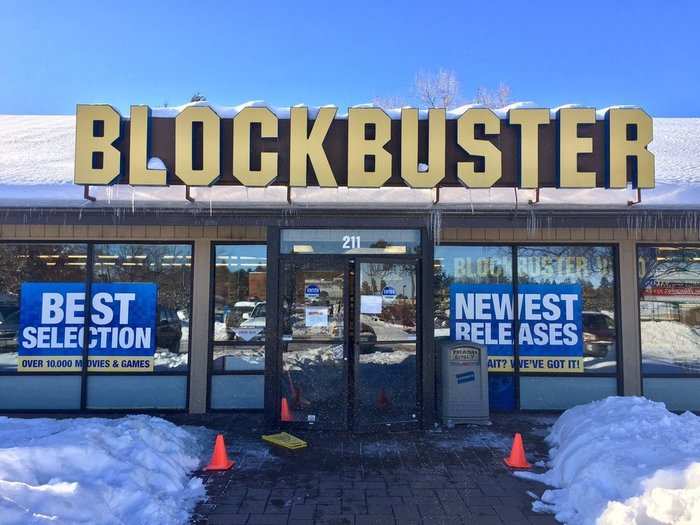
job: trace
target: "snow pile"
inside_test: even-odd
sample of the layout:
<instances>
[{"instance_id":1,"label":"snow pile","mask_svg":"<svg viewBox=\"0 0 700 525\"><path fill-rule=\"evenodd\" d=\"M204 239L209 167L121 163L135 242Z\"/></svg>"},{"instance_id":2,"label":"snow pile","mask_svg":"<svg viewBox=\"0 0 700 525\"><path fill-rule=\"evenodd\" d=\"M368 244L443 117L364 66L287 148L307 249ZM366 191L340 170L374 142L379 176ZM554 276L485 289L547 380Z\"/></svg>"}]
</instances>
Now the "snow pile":
<instances>
[{"instance_id":1,"label":"snow pile","mask_svg":"<svg viewBox=\"0 0 700 525\"><path fill-rule=\"evenodd\" d=\"M567 410L556 422L546 441L551 444L549 470L542 474L523 472L515 475L540 481L557 488L545 491L541 499L533 504L533 510L554 513L557 520L571 525L668 524L683 524L700 523L700 418L689 412L679 415L668 412L664 404L637 397L612 397Z\"/></svg>"},{"instance_id":2,"label":"snow pile","mask_svg":"<svg viewBox=\"0 0 700 525\"><path fill-rule=\"evenodd\" d=\"M206 494L201 479L190 477L190 472L199 466L200 447L195 436L175 425L159 418L140 415L117 419L20 419L0 417L0 523L21 525L45 523L69 524L186 524L194 504Z\"/></svg>"},{"instance_id":3,"label":"snow pile","mask_svg":"<svg viewBox=\"0 0 700 525\"><path fill-rule=\"evenodd\" d=\"M641 339L644 359L657 361L695 369L700 368L700 334L692 327L683 323L672 321L642 321L641 326Z\"/></svg>"}]
</instances>

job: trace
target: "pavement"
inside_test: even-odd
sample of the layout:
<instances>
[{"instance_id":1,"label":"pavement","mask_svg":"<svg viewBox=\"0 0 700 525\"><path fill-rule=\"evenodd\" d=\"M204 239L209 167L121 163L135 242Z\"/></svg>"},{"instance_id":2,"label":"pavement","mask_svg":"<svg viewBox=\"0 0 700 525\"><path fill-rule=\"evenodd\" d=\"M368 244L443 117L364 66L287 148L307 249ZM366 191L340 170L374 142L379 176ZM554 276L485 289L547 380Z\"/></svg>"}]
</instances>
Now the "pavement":
<instances>
[{"instance_id":1,"label":"pavement","mask_svg":"<svg viewBox=\"0 0 700 525\"><path fill-rule=\"evenodd\" d=\"M206 426L225 435L229 456L237 462L233 470L222 472L197 472L206 485L208 499L197 507L191 523L196 525L261 524L381 524L467 524L481 525L552 524L557 523L551 515L534 513L531 509L532 497L527 491L540 497L546 486L515 477L502 461L510 449L514 431L522 432L528 457L531 463L546 459L547 449L543 439L557 416L545 414L492 414L492 426L459 426L452 429L364 434L317 431L292 432L309 443L306 449L290 451L269 445L259 438L264 432L261 418L251 414L209 415L205 421Z\"/></svg>"}]
</instances>

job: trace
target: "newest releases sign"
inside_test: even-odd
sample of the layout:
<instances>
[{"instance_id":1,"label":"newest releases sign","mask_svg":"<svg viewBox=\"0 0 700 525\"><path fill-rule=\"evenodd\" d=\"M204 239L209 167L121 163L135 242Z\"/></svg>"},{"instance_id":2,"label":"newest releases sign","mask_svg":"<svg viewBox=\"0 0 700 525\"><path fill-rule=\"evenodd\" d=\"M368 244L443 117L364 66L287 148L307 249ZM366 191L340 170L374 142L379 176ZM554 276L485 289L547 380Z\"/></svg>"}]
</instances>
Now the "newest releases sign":
<instances>
[{"instance_id":1,"label":"newest releases sign","mask_svg":"<svg viewBox=\"0 0 700 525\"><path fill-rule=\"evenodd\" d=\"M518 333L514 334L514 301L511 284L454 284L450 290L450 325L452 339L469 341L485 345L488 351L489 371L513 371L513 346L517 336L520 369L524 371L543 372L583 372L583 347L581 286L576 284L523 284L518 286L517 305Z\"/></svg>"},{"instance_id":2,"label":"newest releases sign","mask_svg":"<svg viewBox=\"0 0 700 525\"><path fill-rule=\"evenodd\" d=\"M120 372L153 371L156 342L156 320L157 286L151 283L114 283L108 284L94 283L92 287L91 315L88 340L89 346L87 367L89 371ZM83 364L83 355L85 320L85 287L83 283L21 283L18 371L81 371Z\"/></svg>"},{"instance_id":3,"label":"newest releases sign","mask_svg":"<svg viewBox=\"0 0 700 525\"><path fill-rule=\"evenodd\" d=\"M122 184L159 186L170 185L209 186L217 184L263 187L268 185L367 188L398 186L421 188L460 186L471 188L509 187L614 188L654 188L654 156L646 149L652 140L652 118L638 108L611 108L599 116L593 108L567 107L552 113L549 109L515 108L500 116L488 108L470 107L461 112L432 109L403 108L391 116L378 107L351 107L346 116L338 116L336 107L317 108L296 107L274 111L267 107L217 108L199 102L181 109L170 110L169 116L153 116L148 106L132 106L128 120L109 105L78 105L76 116L75 184L90 185Z\"/></svg>"}]
</instances>

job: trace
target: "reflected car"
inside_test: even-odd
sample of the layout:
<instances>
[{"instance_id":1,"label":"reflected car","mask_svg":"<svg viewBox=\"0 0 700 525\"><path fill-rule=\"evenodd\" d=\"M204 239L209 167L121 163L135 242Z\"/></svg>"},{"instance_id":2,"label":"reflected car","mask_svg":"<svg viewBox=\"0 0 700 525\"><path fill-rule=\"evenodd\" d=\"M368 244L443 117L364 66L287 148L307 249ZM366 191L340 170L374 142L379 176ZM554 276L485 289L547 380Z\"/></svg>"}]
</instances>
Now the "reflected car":
<instances>
[{"instance_id":1,"label":"reflected car","mask_svg":"<svg viewBox=\"0 0 700 525\"><path fill-rule=\"evenodd\" d=\"M583 311L583 328L584 356L601 358L607 356L610 351L614 348L616 331L615 322L613 318L605 313L589 311Z\"/></svg>"},{"instance_id":2,"label":"reflected car","mask_svg":"<svg viewBox=\"0 0 700 525\"><path fill-rule=\"evenodd\" d=\"M242 326L243 323L250 319L256 307L261 303L254 301L239 301L234 304L229 313L225 316L226 329L230 339L233 339L235 335L235 328Z\"/></svg>"},{"instance_id":3,"label":"reflected car","mask_svg":"<svg viewBox=\"0 0 700 525\"><path fill-rule=\"evenodd\" d=\"M258 302L250 311L246 313L245 318L240 324L231 327L229 331L229 336L231 340L242 340L242 338L235 333L235 328L260 329L260 333L247 340L250 341L261 341L265 339L266 313L266 302Z\"/></svg>"},{"instance_id":4,"label":"reflected car","mask_svg":"<svg viewBox=\"0 0 700 525\"><path fill-rule=\"evenodd\" d=\"M9 308L0 307L0 352L14 352L17 348L17 336L19 328L19 310L15 307L7 307Z\"/></svg>"},{"instance_id":5,"label":"reflected car","mask_svg":"<svg viewBox=\"0 0 700 525\"><path fill-rule=\"evenodd\" d=\"M158 322L156 330L156 346L159 348L165 348L171 353L180 353L180 344L182 336L182 322L174 309L165 307L159 307L158 312Z\"/></svg>"},{"instance_id":6,"label":"reflected car","mask_svg":"<svg viewBox=\"0 0 700 525\"><path fill-rule=\"evenodd\" d=\"M372 327L365 323L361 323L360 332L360 343L359 345L361 353L370 353L374 351L374 348L377 342L377 338L375 330Z\"/></svg>"}]
</instances>

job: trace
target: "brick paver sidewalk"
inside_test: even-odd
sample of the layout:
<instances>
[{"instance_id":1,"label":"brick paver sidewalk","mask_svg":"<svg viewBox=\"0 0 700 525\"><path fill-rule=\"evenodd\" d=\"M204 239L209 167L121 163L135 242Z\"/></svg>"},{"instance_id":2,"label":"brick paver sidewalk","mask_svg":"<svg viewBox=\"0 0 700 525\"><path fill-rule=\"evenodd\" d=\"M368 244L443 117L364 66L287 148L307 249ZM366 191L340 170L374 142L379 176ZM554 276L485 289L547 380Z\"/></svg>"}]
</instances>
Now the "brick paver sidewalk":
<instances>
[{"instance_id":1,"label":"brick paver sidewalk","mask_svg":"<svg viewBox=\"0 0 700 525\"><path fill-rule=\"evenodd\" d=\"M296 434L310 442L306 450L284 451L260 441L255 419L239 417L209 423L211 427L224 432L230 454L237 463L235 469L224 473L198 473L205 481L209 501L199 505L192 521L196 524L380 524L447 523L492 524L543 524L556 523L552 516L532 513L530 491L540 496L545 486L513 477L501 461L509 449L514 430L523 433L530 462L546 458L546 448L543 438L554 416L516 414L492 416L493 425L489 427L463 427L437 432L402 432L370 435L326 432L306 432Z\"/></svg>"}]
</instances>

